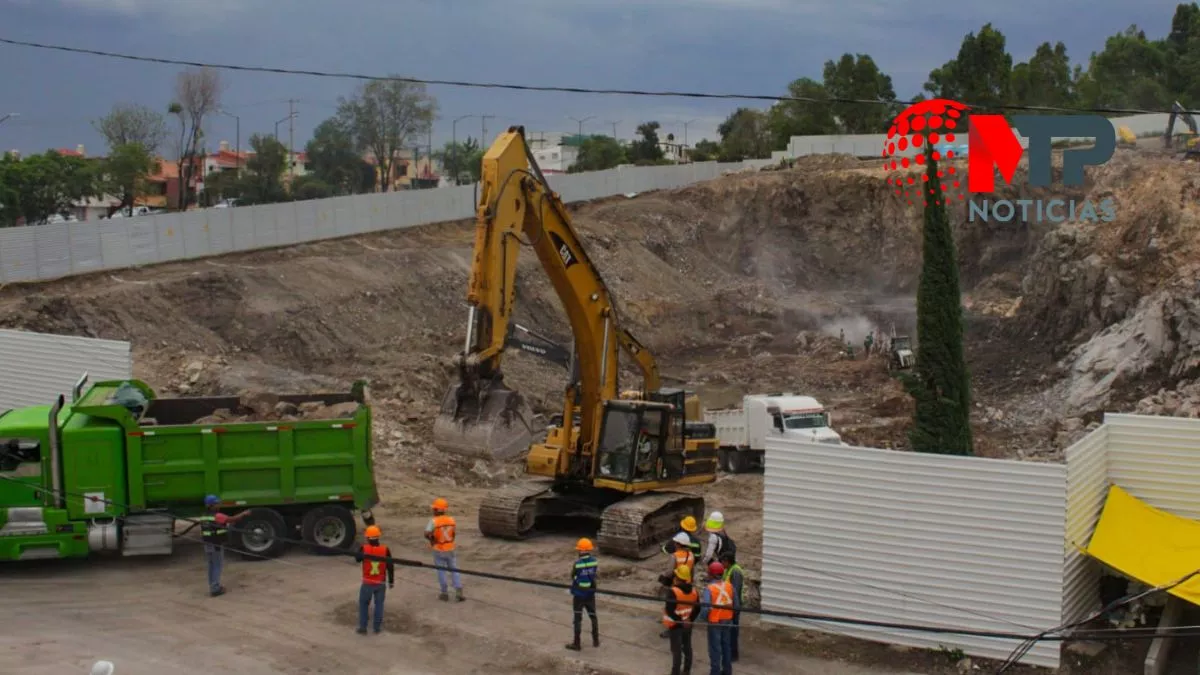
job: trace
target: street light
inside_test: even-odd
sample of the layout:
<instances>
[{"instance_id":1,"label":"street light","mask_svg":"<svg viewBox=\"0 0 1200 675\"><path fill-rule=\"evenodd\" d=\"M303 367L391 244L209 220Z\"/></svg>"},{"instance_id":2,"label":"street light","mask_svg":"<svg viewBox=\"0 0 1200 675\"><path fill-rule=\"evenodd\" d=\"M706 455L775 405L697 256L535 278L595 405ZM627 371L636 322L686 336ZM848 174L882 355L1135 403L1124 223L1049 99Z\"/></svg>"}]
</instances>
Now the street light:
<instances>
[{"instance_id":1,"label":"street light","mask_svg":"<svg viewBox=\"0 0 1200 675\"><path fill-rule=\"evenodd\" d=\"M683 142L683 147L685 150L688 146L688 126L692 123L700 120L696 119L692 119L687 121L683 122L684 135Z\"/></svg>"},{"instance_id":2,"label":"street light","mask_svg":"<svg viewBox=\"0 0 1200 675\"><path fill-rule=\"evenodd\" d=\"M455 155L453 168L455 184L460 185L460 179L461 167L459 166L460 160L456 139L456 126L459 121L475 117L477 115L471 114L458 117L452 120L452 149Z\"/></svg>"},{"instance_id":3,"label":"street light","mask_svg":"<svg viewBox=\"0 0 1200 675\"><path fill-rule=\"evenodd\" d=\"M275 122L275 126L274 135L276 140L279 141L278 134L279 136L278 128L281 123L286 122L292 119L296 116L296 112L292 112L286 117L282 119Z\"/></svg>"},{"instance_id":4,"label":"street light","mask_svg":"<svg viewBox=\"0 0 1200 675\"><path fill-rule=\"evenodd\" d=\"M240 177L240 172L242 161L240 150L240 117L229 112L223 109L219 109L218 112L223 115L234 118L236 123L236 175ZM276 128L276 136L277 134L277 126Z\"/></svg>"},{"instance_id":5,"label":"street light","mask_svg":"<svg viewBox=\"0 0 1200 675\"><path fill-rule=\"evenodd\" d=\"M582 131L584 122L588 121L596 117L593 115L581 119L573 117L569 117L567 118L577 122L579 126L578 136L582 142Z\"/></svg>"},{"instance_id":6,"label":"street light","mask_svg":"<svg viewBox=\"0 0 1200 675\"><path fill-rule=\"evenodd\" d=\"M621 123L621 121L606 121L605 123L611 125L613 129L613 139L617 141L617 125Z\"/></svg>"},{"instance_id":7,"label":"street light","mask_svg":"<svg viewBox=\"0 0 1200 675\"><path fill-rule=\"evenodd\" d=\"M6 114L0 118L0 124L1 124L11 118L20 116L20 113L14 113L10 113Z\"/></svg>"}]
</instances>

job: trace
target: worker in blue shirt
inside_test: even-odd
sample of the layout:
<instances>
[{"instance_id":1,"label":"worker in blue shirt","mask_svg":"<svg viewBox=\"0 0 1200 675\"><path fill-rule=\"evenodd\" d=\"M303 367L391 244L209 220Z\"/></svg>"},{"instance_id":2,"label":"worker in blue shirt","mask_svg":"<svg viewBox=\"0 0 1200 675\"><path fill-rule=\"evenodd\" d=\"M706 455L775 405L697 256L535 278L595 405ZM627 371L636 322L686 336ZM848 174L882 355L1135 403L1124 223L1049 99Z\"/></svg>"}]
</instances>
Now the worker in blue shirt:
<instances>
[{"instance_id":1,"label":"worker in blue shirt","mask_svg":"<svg viewBox=\"0 0 1200 675\"><path fill-rule=\"evenodd\" d=\"M697 623L707 623L707 638L709 653L710 675L732 675L732 639L733 617L741 608L740 599L734 591L732 583L724 579L724 566L719 562L712 562L709 568L708 575L711 582L704 587L700 595L700 605L701 609Z\"/></svg>"},{"instance_id":2,"label":"worker in blue shirt","mask_svg":"<svg viewBox=\"0 0 1200 675\"><path fill-rule=\"evenodd\" d=\"M580 638L582 626L582 614L586 609L591 623L593 647L600 646L595 596L598 568L598 561L593 554L594 546L590 539L582 538L578 541L576 548L578 556L573 566L571 593L573 597L573 623L574 637L573 642L566 645L567 649L577 651L581 650Z\"/></svg>"}]
</instances>

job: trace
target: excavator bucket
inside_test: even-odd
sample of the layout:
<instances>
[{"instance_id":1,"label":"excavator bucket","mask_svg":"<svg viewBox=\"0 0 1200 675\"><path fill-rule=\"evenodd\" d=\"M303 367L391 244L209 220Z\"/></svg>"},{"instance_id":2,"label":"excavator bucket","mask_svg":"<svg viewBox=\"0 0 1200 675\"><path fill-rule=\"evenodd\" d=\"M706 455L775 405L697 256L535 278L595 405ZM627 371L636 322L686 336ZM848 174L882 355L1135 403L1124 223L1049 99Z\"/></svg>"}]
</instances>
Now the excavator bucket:
<instances>
[{"instance_id":1,"label":"excavator bucket","mask_svg":"<svg viewBox=\"0 0 1200 675\"><path fill-rule=\"evenodd\" d=\"M434 423L434 445L442 451L482 458L506 459L527 451L534 437L533 413L519 392L499 384L479 389L479 394L460 396L461 384L456 383L451 385L443 400L439 414Z\"/></svg>"}]
</instances>

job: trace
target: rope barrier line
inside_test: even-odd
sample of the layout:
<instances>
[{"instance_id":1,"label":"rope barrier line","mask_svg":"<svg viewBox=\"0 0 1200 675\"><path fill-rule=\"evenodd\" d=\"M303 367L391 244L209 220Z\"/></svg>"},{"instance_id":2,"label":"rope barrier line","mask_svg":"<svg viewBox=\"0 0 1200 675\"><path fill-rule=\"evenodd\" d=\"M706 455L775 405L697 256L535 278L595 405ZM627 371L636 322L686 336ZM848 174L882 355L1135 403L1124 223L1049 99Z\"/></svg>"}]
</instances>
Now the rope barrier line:
<instances>
[{"instance_id":1,"label":"rope barrier line","mask_svg":"<svg viewBox=\"0 0 1200 675\"><path fill-rule=\"evenodd\" d=\"M853 104L895 106L908 106L916 101L897 101L835 97L816 98L803 96L695 92L687 91L624 89L539 85L372 75L358 73L216 63L160 57L145 56L0 37L1 44L140 62L207 68L221 70L373 81L394 81L456 87L584 94L602 94L630 96L769 101L774 102L797 102L819 104ZM1079 108L1014 104L982 105L963 102L967 107L1018 111L1072 113L1117 114L1170 114L1171 110L1132 108L1096 107ZM1187 111L1195 115L1200 111Z\"/></svg>"}]
</instances>

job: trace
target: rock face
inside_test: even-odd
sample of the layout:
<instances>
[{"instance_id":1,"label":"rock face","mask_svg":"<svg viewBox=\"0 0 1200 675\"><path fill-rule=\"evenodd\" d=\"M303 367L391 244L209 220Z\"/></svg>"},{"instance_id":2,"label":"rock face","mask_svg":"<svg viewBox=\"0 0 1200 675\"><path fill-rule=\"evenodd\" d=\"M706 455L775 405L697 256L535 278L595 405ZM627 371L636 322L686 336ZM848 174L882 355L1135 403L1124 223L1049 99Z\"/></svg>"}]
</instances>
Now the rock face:
<instances>
[{"instance_id":1,"label":"rock face","mask_svg":"<svg viewBox=\"0 0 1200 675\"><path fill-rule=\"evenodd\" d=\"M1173 390L1160 389L1156 394L1140 400L1137 404L1135 412L1139 414L1195 418L1200 418L1200 379L1181 383Z\"/></svg>"}]
</instances>

